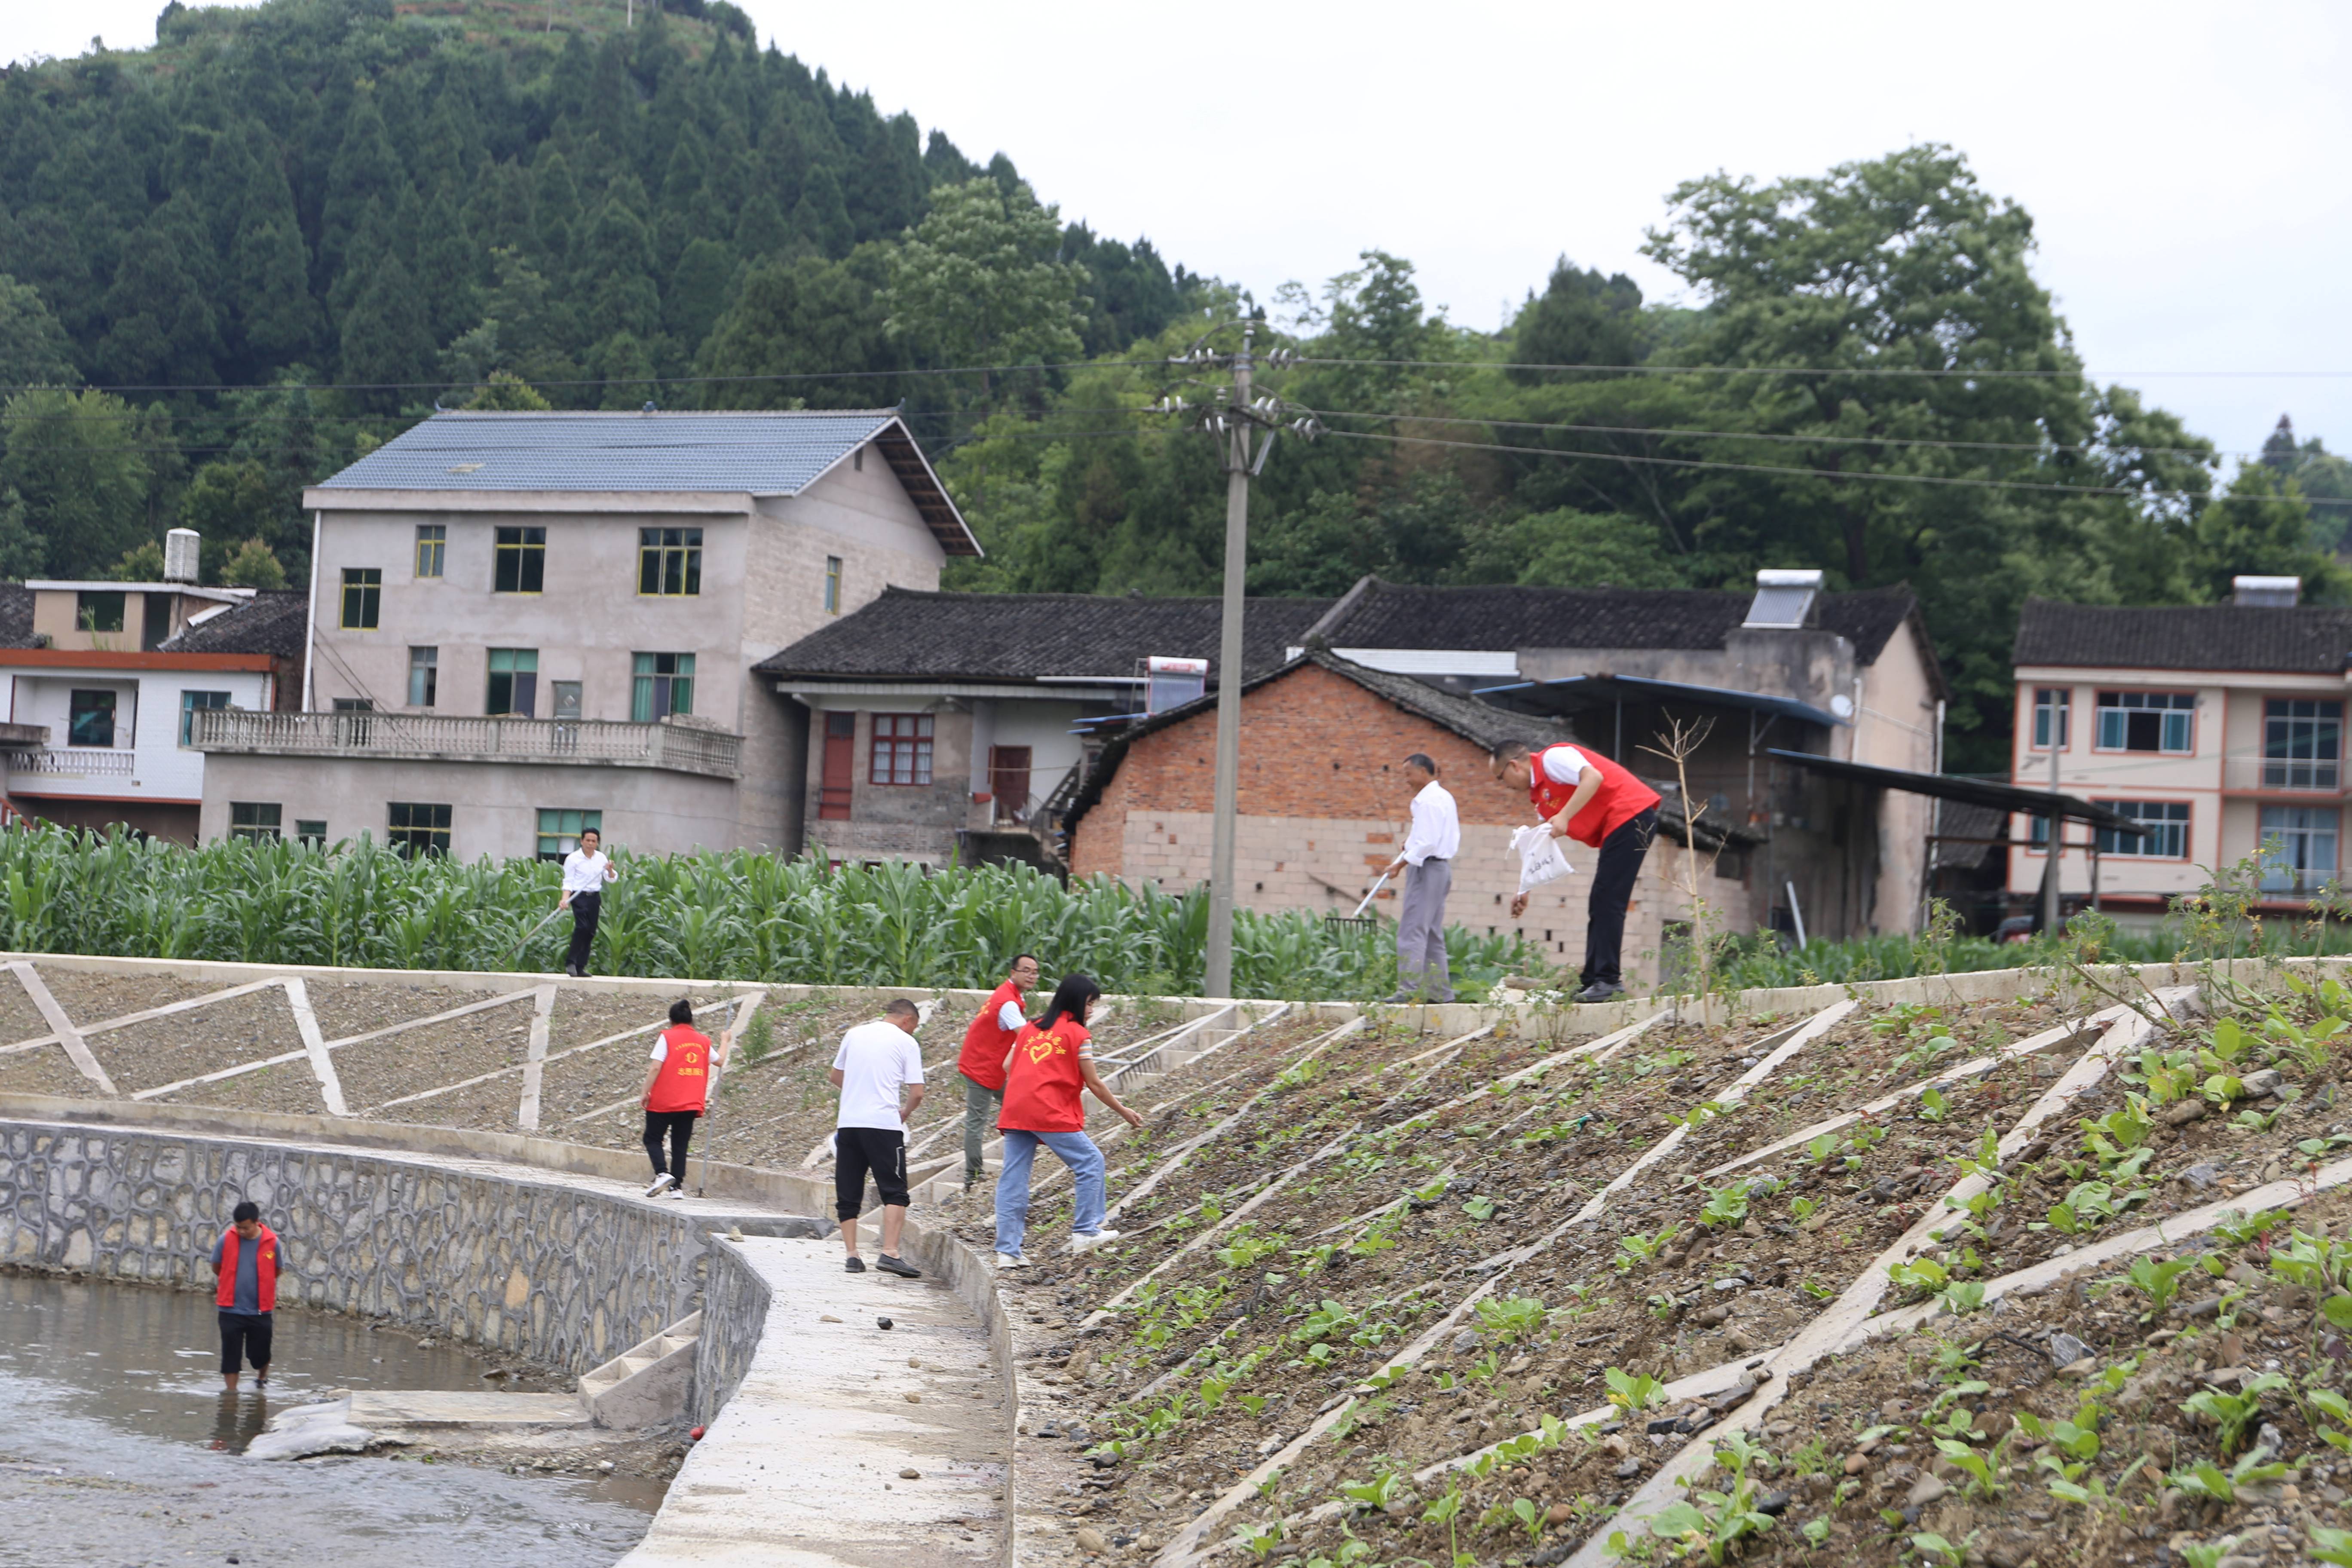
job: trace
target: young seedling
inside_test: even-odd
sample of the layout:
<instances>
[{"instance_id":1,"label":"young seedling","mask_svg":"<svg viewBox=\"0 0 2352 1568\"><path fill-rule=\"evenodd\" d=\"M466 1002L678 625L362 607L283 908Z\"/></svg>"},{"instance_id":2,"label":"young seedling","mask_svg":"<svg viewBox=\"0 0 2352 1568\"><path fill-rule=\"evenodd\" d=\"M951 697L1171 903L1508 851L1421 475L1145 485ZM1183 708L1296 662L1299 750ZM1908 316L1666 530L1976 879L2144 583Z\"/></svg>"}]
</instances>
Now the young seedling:
<instances>
[{"instance_id":1,"label":"young seedling","mask_svg":"<svg viewBox=\"0 0 2352 1568\"><path fill-rule=\"evenodd\" d=\"M2315 1558L2340 1568L2352 1568L2352 1531L2315 1525L2310 1527L2311 1553Z\"/></svg>"},{"instance_id":2,"label":"young seedling","mask_svg":"<svg viewBox=\"0 0 2352 1568\"><path fill-rule=\"evenodd\" d=\"M1742 1224L1748 1216L1749 1193L1755 1183L1733 1181L1719 1188L1709 1189L1706 1203L1699 1216L1702 1223L1712 1228Z\"/></svg>"},{"instance_id":3,"label":"young seedling","mask_svg":"<svg viewBox=\"0 0 2352 1568\"><path fill-rule=\"evenodd\" d=\"M1664 1384L1647 1374L1630 1374L1616 1367L1609 1367L1604 1373L1608 1402L1630 1418L1664 1400Z\"/></svg>"},{"instance_id":4,"label":"young seedling","mask_svg":"<svg viewBox=\"0 0 2352 1568\"><path fill-rule=\"evenodd\" d=\"M2134 1260L2126 1275L2116 1278L2111 1283L2127 1283L2141 1291L2150 1302L2150 1310L2140 1314L2139 1321L2145 1323L2163 1312L2175 1294L2179 1277L2197 1267L2192 1260L2179 1259L2164 1261L2143 1258Z\"/></svg>"},{"instance_id":5,"label":"young seedling","mask_svg":"<svg viewBox=\"0 0 2352 1568\"><path fill-rule=\"evenodd\" d=\"M2240 1458L2229 1471L2224 1472L2211 1460L2199 1460L2194 1466L2171 1472L2166 1479L2185 1494L2230 1505L2236 1503L2240 1489L2278 1479L2288 1474L2287 1465L2269 1462L2267 1450L2258 1448Z\"/></svg>"},{"instance_id":6,"label":"young seedling","mask_svg":"<svg viewBox=\"0 0 2352 1568\"><path fill-rule=\"evenodd\" d=\"M2246 1430L2261 1417L2263 1394L2290 1386L2288 1379L2279 1373L2266 1373L2244 1384L2240 1393L2231 1395L2216 1389L2204 1389L2179 1405L2182 1411L2206 1419L2218 1429L2220 1452L2225 1457L2236 1452Z\"/></svg>"},{"instance_id":7,"label":"young seedling","mask_svg":"<svg viewBox=\"0 0 2352 1568\"><path fill-rule=\"evenodd\" d=\"M1948 1111L1949 1100L1937 1088L1931 1086L1921 1094L1918 1113L1919 1120L1930 1122L1941 1122Z\"/></svg>"},{"instance_id":8,"label":"young seedling","mask_svg":"<svg viewBox=\"0 0 2352 1568\"><path fill-rule=\"evenodd\" d=\"M1622 1275L1661 1256L1680 1229L1679 1222L1664 1226L1653 1237L1635 1232L1618 1238L1618 1255L1612 1262L1616 1271Z\"/></svg>"}]
</instances>

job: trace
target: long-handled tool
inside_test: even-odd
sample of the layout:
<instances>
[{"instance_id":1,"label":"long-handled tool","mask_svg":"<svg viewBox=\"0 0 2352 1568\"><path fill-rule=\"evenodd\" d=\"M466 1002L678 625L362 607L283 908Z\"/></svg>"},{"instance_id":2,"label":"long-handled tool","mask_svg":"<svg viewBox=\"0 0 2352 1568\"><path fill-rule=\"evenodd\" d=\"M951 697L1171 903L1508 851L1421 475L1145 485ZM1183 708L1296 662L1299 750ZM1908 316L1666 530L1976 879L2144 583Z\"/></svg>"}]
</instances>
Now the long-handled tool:
<instances>
[{"instance_id":1,"label":"long-handled tool","mask_svg":"<svg viewBox=\"0 0 2352 1568\"><path fill-rule=\"evenodd\" d=\"M557 916L564 912L568 906L560 904L528 931L516 947L512 962L519 963L524 951L531 942L553 921Z\"/></svg>"},{"instance_id":2,"label":"long-handled tool","mask_svg":"<svg viewBox=\"0 0 2352 1568\"><path fill-rule=\"evenodd\" d=\"M1353 919L1360 917L1372 900L1389 879L1390 873L1384 870L1352 912L1349 918Z\"/></svg>"}]
</instances>

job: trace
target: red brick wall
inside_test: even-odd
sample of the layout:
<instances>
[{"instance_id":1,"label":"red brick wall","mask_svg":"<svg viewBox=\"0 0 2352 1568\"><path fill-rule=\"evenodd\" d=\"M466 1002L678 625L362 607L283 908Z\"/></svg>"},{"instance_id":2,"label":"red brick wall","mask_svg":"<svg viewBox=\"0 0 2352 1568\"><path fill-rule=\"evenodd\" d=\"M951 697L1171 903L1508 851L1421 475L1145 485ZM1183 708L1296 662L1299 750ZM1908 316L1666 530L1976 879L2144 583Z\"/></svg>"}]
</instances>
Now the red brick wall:
<instances>
[{"instance_id":1,"label":"red brick wall","mask_svg":"<svg viewBox=\"0 0 2352 1568\"><path fill-rule=\"evenodd\" d=\"M1402 710L1339 676L1310 665L1244 696L1238 809L1244 817L1353 819L1400 825L1408 819L1410 794L1401 765L1404 756L1421 751L1436 762L1463 823L1511 826L1530 819L1527 791L1493 779L1487 753L1440 726ZM1130 811L1210 812L1213 795L1214 714L1205 711L1134 742L1098 804L1081 820L1071 854L1074 875L1124 874L1123 833Z\"/></svg>"}]
</instances>

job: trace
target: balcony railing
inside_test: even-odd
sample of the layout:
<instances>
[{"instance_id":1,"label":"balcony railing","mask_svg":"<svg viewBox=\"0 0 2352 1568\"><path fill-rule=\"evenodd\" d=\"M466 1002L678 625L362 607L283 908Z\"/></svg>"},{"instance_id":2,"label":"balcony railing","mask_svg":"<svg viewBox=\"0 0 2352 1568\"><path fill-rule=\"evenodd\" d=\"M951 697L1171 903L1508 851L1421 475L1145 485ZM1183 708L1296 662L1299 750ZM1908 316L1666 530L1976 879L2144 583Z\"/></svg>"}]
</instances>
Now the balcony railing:
<instances>
[{"instance_id":1,"label":"balcony railing","mask_svg":"<svg viewBox=\"0 0 2352 1568\"><path fill-rule=\"evenodd\" d=\"M528 762L597 766L646 767L730 779L740 777L742 736L672 721L645 723L509 717L466 717L350 711L290 713L205 709L193 712L192 745L207 752L457 762Z\"/></svg>"},{"instance_id":2,"label":"balcony railing","mask_svg":"<svg viewBox=\"0 0 2352 1568\"><path fill-rule=\"evenodd\" d=\"M2228 759L2225 770L2226 787L2234 792L2271 792L2317 795L2338 795L2344 788L2344 764L2336 758L2287 758L2259 756L2234 756Z\"/></svg>"},{"instance_id":3,"label":"balcony railing","mask_svg":"<svg viewBox=\"0 0 2352 1568\"><path fill-rule=\"evenodd\" d=\"M98 748L47 748L13 753L7 765L12 773L68 777L130 777L133 772L134 754L131 751Z\"/></svg>"}]
</instances>

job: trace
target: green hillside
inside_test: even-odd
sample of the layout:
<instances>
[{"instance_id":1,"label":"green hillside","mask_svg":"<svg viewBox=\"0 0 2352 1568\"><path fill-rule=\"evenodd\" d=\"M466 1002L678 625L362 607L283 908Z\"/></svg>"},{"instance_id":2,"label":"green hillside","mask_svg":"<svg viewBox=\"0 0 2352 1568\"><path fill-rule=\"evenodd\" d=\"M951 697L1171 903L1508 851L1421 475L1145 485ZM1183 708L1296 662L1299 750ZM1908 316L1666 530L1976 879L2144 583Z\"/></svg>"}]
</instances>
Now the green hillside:
<instances>
[{"instance_id":1,"label":"green hillside","mask_svg":"<svg viewBox=\"0 0 2352 1568\"><path fill-rule=\"evenodd\" d=\"M2326 552L2343 536L2352 471L2316 438L2284 432L2225 491L2213 447L2129 388L2092 384L2034 263L2032 216L1979 183L1962 153L1932 144L1772 183L1711 175L1668 194L1644 249L1682 280L1692 305L1661 309L1627 279L1559 262L1500 332L1468 331L1426 308L1408 259L1369 248L1355 270L1263 301L1061 217L999 153L985 163L771 44L727 2L569 0L278 0L247 10L173 3L152 46L0 71L0 576L152 572L162 531L184 521L206 534L206 572L245 581L301 580L308 531L299 490L435 406L903 406L990 550L950 574L960 586L1158 593L1213 592L1221 567L1224 483L1206 439L1142 410L1174 384L1165 360L1208 331L1233 347L1244 317L1303 361L1260 384L1318 413L1329 435L1277 450L1253 496L1251 584L1260 593L1338 594L1363 572L1414 582L1741 586L1758 566L1822 566L1837 588L1913 584L1953 688L1954 764L2000 767L2011 716L2008 644L2028 594L2127 604L2213 599L2237 571L2300 573L2311 597L2343 599L2351 582Z\"/></svg>"}]
</instances>

